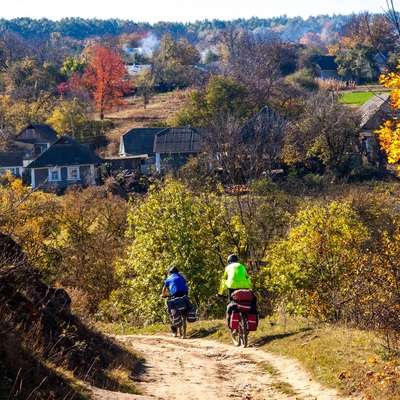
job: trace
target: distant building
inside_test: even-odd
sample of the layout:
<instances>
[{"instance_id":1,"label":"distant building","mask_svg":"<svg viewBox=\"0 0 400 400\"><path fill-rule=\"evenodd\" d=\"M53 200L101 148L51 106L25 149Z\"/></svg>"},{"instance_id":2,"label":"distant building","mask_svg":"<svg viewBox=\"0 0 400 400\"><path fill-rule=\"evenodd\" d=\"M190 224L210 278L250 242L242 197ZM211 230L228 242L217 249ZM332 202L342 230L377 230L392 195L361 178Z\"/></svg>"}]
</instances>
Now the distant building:
<instances>
[{"instance_id":1,"label":"distant building","mask_svg":"<svg viewBox=\"0 0 400 400\"><path fill-rule=\"evenodd\" d=\"M152 65L150 64L145 64L141 65L137 64L133 64L131 65L127 65L126 67L129 75L133 76L137 76L141 74L142 72L146 70L150 70L152 67Z\"/></svg>"},{"instance_id":2,"label":"distant building","mask_svg":"<svg viewBox=\"0 0 400 400\"><path fill-rule=\"evenodd\" d=\"M317 68L318 73L318 77L322 79L332 79L341 80L341 76L338 74L336 61L335 63L336 56L320 56L315 59L316 70Z\"/></svg>"}]
</instances>

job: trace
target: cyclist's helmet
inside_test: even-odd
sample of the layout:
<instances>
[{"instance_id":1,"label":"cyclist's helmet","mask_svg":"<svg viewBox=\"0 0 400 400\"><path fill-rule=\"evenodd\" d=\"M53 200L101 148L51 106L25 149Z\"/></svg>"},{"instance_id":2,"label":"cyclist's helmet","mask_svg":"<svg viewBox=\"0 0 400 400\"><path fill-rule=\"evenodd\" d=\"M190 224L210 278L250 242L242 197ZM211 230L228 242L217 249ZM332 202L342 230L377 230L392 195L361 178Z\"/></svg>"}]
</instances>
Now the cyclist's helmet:
<instances>
[{"instance_id":1,"label":"cyclist's helmet","mask_svg":"<svg viewBox=\"0 0 400 400\"><path fill-rule=\"evenodd\" d=\"M238 262L238 258L236 254L232 254L228 256L227 260L228 264L236 262Z\"/></svg>"},{"instance_id":2,"label":"cyclist's helmet","mask_svg":"<svg viewBox=\"0 0 400 400\"><path fill-rule=\"evenodd\" d=\"M179 273L179 271L177 267L175 266L171 267L169 270L169 274Z\"/></svg>"}]
</instances>

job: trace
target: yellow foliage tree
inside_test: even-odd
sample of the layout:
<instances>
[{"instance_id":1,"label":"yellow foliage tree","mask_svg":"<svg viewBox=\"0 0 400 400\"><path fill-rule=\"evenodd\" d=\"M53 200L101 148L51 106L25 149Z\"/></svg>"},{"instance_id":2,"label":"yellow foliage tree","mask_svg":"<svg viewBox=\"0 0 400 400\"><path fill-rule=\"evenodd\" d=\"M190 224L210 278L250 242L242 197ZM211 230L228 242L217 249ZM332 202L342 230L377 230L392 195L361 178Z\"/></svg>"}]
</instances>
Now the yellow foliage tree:
<instances>
[{"instance_id":1,"label":"yellow foliage tree","mask_svg":"<svg viewBox=\"0 0 400 400\"><path fill-rule=\"evenodd\" d=\"M400 159L400 123L396 117L392 119L385 121L383 125L377 130L375 132L379 137L381 148L386 152L388 163L393 164L397 163ZM390 94L391 100L391 106L395 109L400 109L400 61L397 67L397 71L389 72L380 76L379 81L385 88L391 88L392 90ZM400 165L398 168L400 174Z\"/></svg>"}]
</instances>

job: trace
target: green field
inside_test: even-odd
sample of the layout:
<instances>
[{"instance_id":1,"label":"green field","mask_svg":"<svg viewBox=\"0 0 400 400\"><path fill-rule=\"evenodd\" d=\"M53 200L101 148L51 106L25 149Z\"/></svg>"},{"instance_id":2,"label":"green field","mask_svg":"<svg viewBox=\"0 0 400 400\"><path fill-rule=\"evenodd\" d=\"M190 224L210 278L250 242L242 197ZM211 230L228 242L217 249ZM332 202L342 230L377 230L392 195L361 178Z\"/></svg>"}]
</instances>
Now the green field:
<instances>
[{"instance_id":1,"label":"green field","mask_svg":"<svg viewBox=\"0 0 400 400\"><path fill-rule=\"evenodd\" d=\"M378 92L370 91L362 91L360 92L352 92L346 93L341 96L341 102L345 104L360 106L377 94L378 94ZM380 93L389 93L389 91L383 91Z\"/></svg>"}]
</instances>

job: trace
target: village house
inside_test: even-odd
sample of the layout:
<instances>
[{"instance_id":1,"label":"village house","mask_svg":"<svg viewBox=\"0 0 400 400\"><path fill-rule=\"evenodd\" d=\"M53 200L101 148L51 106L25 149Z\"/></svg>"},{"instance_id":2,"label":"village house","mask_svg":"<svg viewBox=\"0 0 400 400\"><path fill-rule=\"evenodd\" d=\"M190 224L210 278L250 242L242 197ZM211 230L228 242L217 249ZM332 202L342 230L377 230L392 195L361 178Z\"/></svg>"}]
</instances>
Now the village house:
<instances>
[{"instance_id":1,"label":"village house","mask_svg":"<svg viewBox=\"0 0 400 400\"><path fill-rule=\"evenodd\" d=\"M342 78L339 74L337 70L337 65L335 61L336 56L329 56L323 55L325 56L319 56L315 61L318 77L321 79L326 79L324 80L330 79L341 80Z\"/></svg>"},{"instance_id":2,"label":"village house","mask_svg":"<svg viewBox=\"0 0 400 400\"><path fill-rule=\"evenodd\" d=\"M154 151L156 158L156 167L157 171L162 171L163 167L163 164L168 163L168 165L174 169L177 169L188 161L189 157L197 155L201 152L201 138L199 130L190 126L184 127L167 128L159 132L155 136L153 152Z\"/></svg>"},{"instance_id":3,"label":"village house","mask_svg":"<svg viewBox=\"0 0 400 400\"><path fill-rule=\"evenodd\" d=\"M26 168L26 166L44 151L50 147L58 138L58 134L49 125L43 124L29 124L16 135L14 139L7 144L5 151L0 153L0 172L10 171L13 175L23 177L24 181L26 184L30 183L29 172Z\"/></svg>"},{"instance_id":4,"label":"village house","mask_svg":"<svg viewBox=\"0 0 400 400\"><path fill-rule=\"evenodd\" d=\"M172 168L177 168L187 161L190 155L194 155L200 153L200 135L198 129L190 127L158 128L134 128L121 136L120 140L119 157L106 157L104 161L112 163L115 169L134 169L146 174L152 172L162 170L163 164L168 163Z\"/></svg>"},{"instance_id":5,"label":"village house","mask_svg":"<svg viewBox=\"0 0 400 400\"><path fill-rule=\"evenodd\" d=\"M71 185L78 184L83 186L87 186L98 182L100 177L100 168L104 160L95 154L87 145L81 144L66 136L62 136L53 143L47 150L42 153L26 167L31 171L31 185L33 189L39 187L44 190L60 191Z\"/></svg>"}]
</instances>

